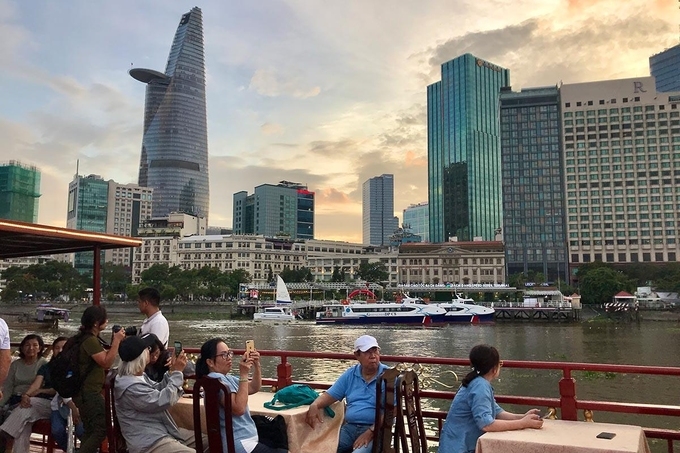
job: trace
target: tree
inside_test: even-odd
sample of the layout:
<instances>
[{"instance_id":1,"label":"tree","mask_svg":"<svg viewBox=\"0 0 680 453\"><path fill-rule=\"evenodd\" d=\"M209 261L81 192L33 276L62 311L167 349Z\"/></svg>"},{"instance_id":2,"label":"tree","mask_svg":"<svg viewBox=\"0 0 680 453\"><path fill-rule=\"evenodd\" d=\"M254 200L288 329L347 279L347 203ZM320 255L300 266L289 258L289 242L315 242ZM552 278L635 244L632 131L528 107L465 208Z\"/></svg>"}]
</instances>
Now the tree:
<instances>
[{"instance_id":1,"label":"tree","mask_svg":"<svg viewBox=\"0 0 680 453\"><path fill-rule=\"evenodd\" d=\"M358 269L356 273L359 278L368 282L378 282L390 279L389 278L389 273L385 264L379 261L373 262L371 263L367 260L362 260Z\"/></svg>"},{"instance_id":2,"label":"tree","mask_svg":"<svg viewBox=\"0 0 680 453\"><path fill-rule=\"evenodd\" d=\"M584 303L597 304L603 304L611 301L614 295L621 291L625 291L634 292L634 282L623 273L615 270L609 267L597 267L583 274L579 268L579 284L581 291L582 298Z\"/></svg>"},{"instance_id":3,"label":"tree","mask_svg":"<svg viewBox=\"0 0 680 453\"><path fill-rule=\"evenodd\" d=\"M333 272L331 278L331 282L344 282L345 280L345 268L343 267L338 266L334 266Z\"/></svg>"}]
</instances>

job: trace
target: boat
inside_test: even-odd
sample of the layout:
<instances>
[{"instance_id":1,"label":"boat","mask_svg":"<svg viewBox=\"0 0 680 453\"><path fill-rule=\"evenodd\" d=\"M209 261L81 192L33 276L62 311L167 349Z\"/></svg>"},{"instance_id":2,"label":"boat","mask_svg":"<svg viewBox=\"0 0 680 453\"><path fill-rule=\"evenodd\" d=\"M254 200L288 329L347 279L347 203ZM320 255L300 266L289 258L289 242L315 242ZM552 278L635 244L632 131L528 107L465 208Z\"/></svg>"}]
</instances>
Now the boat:
<instances>
[{"instance_id":1,"label":"boat","mask_svg":"<svg viewBox=\"0 0 680 453\"><path fill-rule=\"evenodd\" d=\"M446 311L444 318L437 316L432 320L434 324L441 323L467 323L490 322L494 322L495 311L493 308L477 305L473 299L469 298L463 298L460 294L456 293L456 298L449 302L430 304L443 309ZM412 298L407 295L401 300L413 303L425 303L419 298Z\"/></svg>"},{"instance_id":2,"label":"boat","mask_svg":"<svg viewBox=\"0 0 680 453\"><path fill-rule=\"evenodd\" d=\"M447 312L442 308L430 305L405 301L399 302L369 303L349 302L343 303L339 302L323 305L321 310L316 313L316 324L324 325L356 325L379 324L402 325L431 325L436 319L440 323Z\"/></svg>"},{"instance_id":3,"label":"boat","mask_svg":"<svg viewBox=\"0 0 680 453\"><path fill-rule=\"evenodd\" d=\"M37 323L43 327L54 328L58 327L59 320L66 321L70 320L70 310L68 309L56 307L50 304L41 304L36 307L35 313L32 317L30 313L25 313L19 316L19 322L33 322Z\"/></svg>"},{"instance_id":4,"label":"boat","mask_svg":"<svg viewBox=\"0 0 680 453\"><path fill-rule=\"evenodd\" d=\"M292 303L289 293L283 280L278 274L277 276L276 299L276 305L272 307L265 307L263 311L254 313L253 318L256 321L293 321L297 317L293 314L290 306Z\"/></svg>"}]
</instances>

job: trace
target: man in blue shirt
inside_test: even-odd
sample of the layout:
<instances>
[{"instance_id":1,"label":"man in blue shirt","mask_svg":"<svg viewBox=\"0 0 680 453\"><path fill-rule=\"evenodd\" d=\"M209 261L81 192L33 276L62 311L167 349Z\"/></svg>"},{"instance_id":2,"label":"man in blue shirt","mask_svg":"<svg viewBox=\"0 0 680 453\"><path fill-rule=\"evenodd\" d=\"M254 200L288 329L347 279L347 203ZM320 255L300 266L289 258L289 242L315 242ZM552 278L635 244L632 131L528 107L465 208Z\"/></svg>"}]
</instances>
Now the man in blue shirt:
<instances>
[{"instance_id":1,"label":"man in blue shirt","mask_svg":"<svg viewBox=\"0 0 680 453\"><path fill-rule=\"evenodd\" d=\"M346 402L345 420L340 432L338 453L371 453L375 418L376 392L377 377L388 367L380 362L380 348L375 338L368 335L363 335L354 342L354 354L359 363L346 370L331 387L311 404L306 417L306 422L314 428L317 422L323 422L323 409L328 406L344 398Z\"/></svg>"}]
</instances>

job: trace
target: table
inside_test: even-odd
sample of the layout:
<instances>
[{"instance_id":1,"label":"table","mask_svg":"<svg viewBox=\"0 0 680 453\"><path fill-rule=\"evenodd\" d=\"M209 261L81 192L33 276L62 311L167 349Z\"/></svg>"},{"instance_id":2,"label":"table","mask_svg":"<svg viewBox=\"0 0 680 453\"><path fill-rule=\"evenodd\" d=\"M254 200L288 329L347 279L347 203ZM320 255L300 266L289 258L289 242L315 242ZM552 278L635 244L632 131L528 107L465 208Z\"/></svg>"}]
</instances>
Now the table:
<instances>
[{"instance_id":1,"label":"table","mask_svg":"<svg viewBox=\"0 0 680 453\"><path fill-rule=\"evenodd\" d=\"M337 450L340 428L344 418L344 402L335 402L331 407L335 412L336 416L332 418L325 416L323 424L318 424L314 430L306 423L305 418L308 409L307 405L280 411L265 408L264 403L269 401L273 398L274 394L270 392L258 392L249 396L248 404L251 415L262 415L274 417L278 415L282 415L286 423L290 452L307 453L333 452ZM190 430L194 430L193 417L193 399L182 397L169 411L178 426ZM202 431L206 433L205 417L202 417Z\"/></svg>"},{"instance_id":2,"label":"table","mask_svg":"<svg viewBox=\"0 0 680 453\"><path fill-rule=\"evenodd\" d=\"M536 453L550 451L557 451L563 453L629 452L646 453L650 452L645 435L641 427L637 426L546 419L541 429L528 429L512 431L486 433L477 440L476 453ZM617 434L613 439L602 439L595 437L601 432L607 432Z\"/></svg>"}]
</instances>

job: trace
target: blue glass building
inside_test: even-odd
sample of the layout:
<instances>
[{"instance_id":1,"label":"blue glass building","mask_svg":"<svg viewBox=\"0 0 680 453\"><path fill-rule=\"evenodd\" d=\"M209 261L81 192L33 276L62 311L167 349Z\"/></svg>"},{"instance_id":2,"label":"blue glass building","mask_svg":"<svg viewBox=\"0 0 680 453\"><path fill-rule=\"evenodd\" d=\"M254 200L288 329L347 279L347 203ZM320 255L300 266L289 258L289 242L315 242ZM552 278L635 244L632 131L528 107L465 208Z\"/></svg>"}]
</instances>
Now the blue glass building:
<instances>
[{"instance_id":1,"label":"blue glass building","mask_svg":"<svg viewBox=\"0 0 680 453\"><path fill-rule=\"evenodd\" d=\"M442 80L427 87L428 131L428 185L430 232L430 242L443 242L454 236L461 241L468 241L478 237L493 241L497 229L502 226L502 215L499 120L499 89L509 85L509 71L469 54L465 54L441 65Z\"/></svg>"},{"instance_id":2,"label":"blue glass building","mask_svg":"<svg viewBox=\"0 0 680 453\"><path fill-rule=\"evenodd\" d=\"M144 129L138 182L140 186L154 188L153 217L163 217L172 212L181 212L207 218L209 207L209 186L204 55L202 17L201 9L196 7L181 17L170 52L165 73L149 69L134 68L130 72L131 76L147 85L146 90Z\"/></svg>"},{"instance_id":3,"label":"blue glass building","mask_svg":"<svg viewBox=\"0 0 680 453\"><path fill-rule=\"evenodd\" d=\"M676 45L658 54L652 56L649 60L651 75L656 79L656 92L665 92L680 91L680 45Z\"/></svg>"},{"instance_id":4,"label":"blue glass building","mask_svg":"<svg viewBox=\"0 0 680 453\"><path fill-rule=\"evenodd\" d=\"M405 228L415 235L421 236L421 242L429 242L429 207L427 202L411 205L403 210L403 223Z\"/></svg>"},{"instance_id":5,"label":"blue glass building","mask_svg":"<svg viewBox=\"0 0 680 453\"><path fill-rule=\"evenodd\" d=\"M561 153L560 98L558 87L523 89L520 93L502 89L500 96L500 115L503 201L503 228L507 271L508 275L531 271L543 274L548 281L555 281L558 277L564 280L568 279L568 260L564 192L564 171Z\"/></svg>"}]
</instances>

